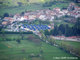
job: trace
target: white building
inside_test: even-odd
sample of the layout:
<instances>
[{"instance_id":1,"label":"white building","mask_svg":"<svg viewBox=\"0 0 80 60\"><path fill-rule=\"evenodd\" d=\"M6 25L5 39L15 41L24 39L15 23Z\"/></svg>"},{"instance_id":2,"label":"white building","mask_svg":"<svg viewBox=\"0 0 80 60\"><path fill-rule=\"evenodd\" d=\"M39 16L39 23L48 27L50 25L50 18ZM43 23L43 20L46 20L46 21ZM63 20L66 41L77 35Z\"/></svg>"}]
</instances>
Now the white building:
<instances>
[{"instance_id":1,"label":"white building","mask_svg":"<svg viewBox=\"0 0 80 60\"><path fill-rule=\"evenodd\" d=\"M40 15L39 18L40 19L44 21L46 20L46 15Z\"/></svg>"}]
</instances>

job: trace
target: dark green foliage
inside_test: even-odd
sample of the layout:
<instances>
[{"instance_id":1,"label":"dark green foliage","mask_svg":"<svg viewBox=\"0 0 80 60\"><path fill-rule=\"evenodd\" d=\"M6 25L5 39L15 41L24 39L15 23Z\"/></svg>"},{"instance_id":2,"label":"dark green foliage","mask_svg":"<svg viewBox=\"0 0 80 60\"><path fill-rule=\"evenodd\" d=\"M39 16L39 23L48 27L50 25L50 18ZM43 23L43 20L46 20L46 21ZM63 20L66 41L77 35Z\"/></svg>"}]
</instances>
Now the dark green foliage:
<instances>
[{"instance_id":1,"label":"dark green foliage","mask_svg":"<svg viewBox=\"0 0 80 60\"><path fill-rule=\"evenodd\" d=\"M60 31L61 31L62 34L65 34L65 28L64 24L61 24L58 29Z\"/></svg>"},{"instance_id":2,"label":"dark green foliage","mask_svg":"<svg viewBox=\"0 0 80 60\"><path fill-rule=\"evenodd\" d=\"M20 34L21 32L6 32L6 31L3 33L8 34ZM24 34L33 34L33 32L29 31L27 32L22 32ZM0 32L1 35L3 32Z\"/></svg>"},{"instance_id":3,"label":"dark green foliage","mask_svg":"<svg viewBox=\"0 0 80 60\"><path fill-rule=\"evenodd\" d=\"M44 33L46 35L50 35L50 32L47 30L45 30Z\"/></svg>"},{"instance_id":4,"label":"dark green foliage","mask_svg":"<svg viewBox=\"0 0 80 60\"><path fill-rule=\"evenodd\" d=\"M67 24L63 24L59 25L59 28L58 26L54 26L54 29L50 31L50 35L55 35L53 36L61 35L59 36L63 35L68 37L69 36L80 36L80 18L78 18L76 23L75 23L73 27L71 27Z\"/></svg>"},{"instance_id":5,"label":"dark green foliage","mask_svg":"<svg viewBox=\"0 0 80 60\"><path fill-rule=\"evenodd\" d=\"M21 42L21 40L19 39L15 41L20 44Z\"/></svg>"},{"instance_id":6,"label":"dark green foliage","mask_svg":"<svg viewBox=\"0 0 80 60\"><path fill-rule=\"evenodd\" d=\"M80 0L75 0L73 1L76 3L80 3L79 1L80 1Z\"/></svg>"},{"instance_id":7,"label":"dark green foliage","mask_svg":"<svg viewBox=\"0 0 80 60\"><path fill-rule=\"evenodd\" d=\"M3 2L0 2L0 4L3 4Z\"/></svg>"},{"instance_id":8,"label":"dark green foliage","mask_svg":"<svg viewBox=\"0 0 80 60\"><path fill-rule=\"evenodd\" d=\"M20 12L22 13L19 15L23 16L24 14L24 12Z\"/></svg>"},{"instance_id":9,"label":"dark green foliage","mask_svg":"<svg viewBox=\"0 0 80 60\"><path fill-rule=\"evenodd\" d=\"M52 35L57 36L58 34L58 26L56 26L58 25L54 26L53 32L52 33L51 31Z\"/></svg>"},{"instance_id":10,"label":"dark green foliage","mask_svg":"<svg viewBox=\"0 0 80 60\"><path fill-rule=\"evenodd\" d=\"M19 7L22 6L22 2L17 2L17 3Z\"/></svg>"},{"instance_id":11,"label":"dark green foliage","mask_svg":"<svg viewBox=\"0 0 80 60\"><path fill-rule=\"evenodd\" d=\"M66 24L65 27L65 36L70 36L71 30L70 32L70 28L68 24Z\"/></svg>"},{"instance_id":12,"label":"dark green foliage","mask_svg":"<svg viewBox=\"0 0 80 60\"><path fill-rule=\"evenodd\" d=\"M0 31L1 31L3 27L1 25L0 27Z\"/></svg>"},{"instance_id":13,"label":"dark green foliage","mask_svg":"<svg viewBox=\"0 0 80 60\"><path fill-rule=\"evenodd\" d=\"M3 17L9 17L9 14L8 13L4 13Z\"/></svg>"},{"instance_id":14,"label":"dark green foliage","mask_svg":"<svg viewBox=\"0 0 80 60\"><path fill-rule=\"evenodd\" d=\"M78 18L76 23L75 24L72 28L73 34L77 36L80 36L80 18Z\"/></svg>"},{"instance_id":15,"label":"dark green foliage","mask_svg":"<svg viewBox=\"0 0 80 60\"><path fill-rule=\"evenodd\" d=\"M43 7L50 7L54 4L56 4L56 1L52 1L48 2L45 2L43 5Z\"/></svg>"}]
</instances>

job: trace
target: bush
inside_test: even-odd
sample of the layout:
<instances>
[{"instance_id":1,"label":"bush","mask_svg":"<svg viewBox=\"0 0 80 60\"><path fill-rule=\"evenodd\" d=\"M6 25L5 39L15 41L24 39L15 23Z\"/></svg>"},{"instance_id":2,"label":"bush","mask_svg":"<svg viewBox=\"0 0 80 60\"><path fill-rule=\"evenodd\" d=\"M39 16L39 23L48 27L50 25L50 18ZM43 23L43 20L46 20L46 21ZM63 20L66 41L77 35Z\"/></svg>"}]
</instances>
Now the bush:
<instances>
[{"instance_id":1,"label":"bush","mask_svg":"<svg viewBox=\"0 0 80 60\"><path fill-rule=\"evenodd\" d=\"M4 13L3 17L9 17L9 14L8 13Z\"/></svg>"},{"instance_id":2,"label":"bush","mask_svg":"<svg viewBox=\"0 0 80 60\"><path fill-rule=\"evenodd\" d=\"M21 43L21 40L19 39L15 41L19 44Z\"/></svg>"}]
</instances>

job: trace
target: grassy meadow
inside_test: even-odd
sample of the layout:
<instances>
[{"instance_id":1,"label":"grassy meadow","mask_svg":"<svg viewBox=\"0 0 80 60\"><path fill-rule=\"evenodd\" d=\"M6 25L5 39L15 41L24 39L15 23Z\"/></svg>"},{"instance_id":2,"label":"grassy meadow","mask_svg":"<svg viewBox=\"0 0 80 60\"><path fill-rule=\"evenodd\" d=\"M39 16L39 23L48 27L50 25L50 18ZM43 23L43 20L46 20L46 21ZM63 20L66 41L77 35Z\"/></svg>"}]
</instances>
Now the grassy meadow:
<instances>
[{"instance_id":1,"label":"grassy meadow","mask_svg":"<svg viewBox=\"0 0 80 60\"><path fill-rule=\"evenodd\" d=\"M56 60L55 57L74 57L74 56L66 52L65 52L54 46L52 46L48 44L46 44L46 43L41 41L39 42L38 43L38 44L35 42L29 39L28 37L34 36L33 40L34 39L41 40L39 38L32 34L27 34L29 35L25 34L24 36L25 40L21 40L21 43L19 43L13 38L19 39L17 38L21 38L20 34L5 34L5 38L8 38L12 40L10 41L5 41L7 40L2 41L1 37L2 39L2 35L0 33L0 60ZM73 43L75 43L74 46L77 45L75 46L79 46L79 44L76 45L76 42ZM63 60L61 59L60 59L58 60ZM70 44L72 44L71 42Z\"/></svg>"}]
</instances>

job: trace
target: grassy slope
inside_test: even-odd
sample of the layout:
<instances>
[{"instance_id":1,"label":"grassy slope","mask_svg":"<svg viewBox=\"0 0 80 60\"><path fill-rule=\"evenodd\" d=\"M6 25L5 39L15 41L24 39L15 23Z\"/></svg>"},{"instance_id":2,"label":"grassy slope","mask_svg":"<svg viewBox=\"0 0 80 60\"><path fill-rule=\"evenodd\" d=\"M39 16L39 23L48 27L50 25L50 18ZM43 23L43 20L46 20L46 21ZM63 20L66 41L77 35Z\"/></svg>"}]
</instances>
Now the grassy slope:
<instances>
[{"instance_id":1,"label":"grassy slope","mask_svg":"<svg viewBox=\"0 0 80 60\"><path fill-rule=\"evenodd\" d=\"M11 4L13 4L13 1L16 5L17 2L28 3L38 3L47 1L51 1L49 0L28 0L30 1L26 0L0 0L0 1L8 3L7 2L9 2Z\"/></svg>"},{"instance_id":2,"label":"grassy slope","mask_svg":"<svg viewBox=\"0 0 80 60\"><path fill-rule=\"evenodd\" d=\"M26 5L21 7L17 7L16 9L16 7L12 8L8 7L6 8L2 8L0 9L0 13L1 17L4 13L14 14L23 12L27 10L32 10L33 11L39 9L42 9L41 3L40 5L30 4L32 5ZM39 8L39 7L40 7L41 8Z\"/></svg>"},{"instance_id":3,"label":"grassy slope","mask_svg":"<svg viewBox=\"0 0 80 60\"><path fill-rule=\"evenodd\" d=\"M39 3L39 5L36 5L36 4L28 4L28 2L26 0L15 0L13 1L13 0L7 0L7 1L6 0L2 0L2 1L6 1L7 3L4 3L4 4L0 5L2 8L0 9L0 14L1 16L6 12L10 14L20 13L26 10L37 10L37 9L44 9L44 7L42 7L42 3L43 3L43 1L47 2L46 1L50 1L50 0L30 0L30 3ZM66 3L62 3L62 4L55 4L55 5L53 5L52 7L46 7L46 8L51 8L52 9L56 7L59 7L62 8L62 7L65 7L68 6L68 3L67 4ZM9 8L14 6L19 6L17 5L17 2L22 2L25 5L21 7L17 7L17 8ZM9 7L7 7L7 4ZM27 6L26 4L28 4ZM1 1L1 0L0 0ZM9 2L9 3L8 3Z\"/></svg>"},{"instance_id":4,"label":"grassy slope","mask_svg":"<svg viewBox=\"0 0 80 60\"><path fill-rule=\"evenodd\" d=\"M3 7L0 9L0 16L3 16L4 13L9 13L9 14L16 14L16 13L21 13L21 12L24 12L25 10L31 10L33 11L38 9L45 9L45 8L50 8L52 9L56 7L60 7L61 9L62 7L67 7L71 1L70 0L61 0L61 1L67 1L68 3L58 3L53 5L52 7L46 7L44 8L44 7L42 7L43 2L50 1L50 0L30 0L30 2L29 3L31 3L31 4L28 4L27 0L0 0L1 1L7 2L1 5L0 3L0 7ZM17 2L22 2L23 3L23 6L22 7L14 7L14 6L18 6ZM36 4L32 4L32 3L39 3L37 6ZM9 5L7 6L7 5ZM9 2L9 3L8 2ZM28 5L27 4L28 4ZM14 7L14 8L13 7Z\"/></svg>"}]
</instances>

